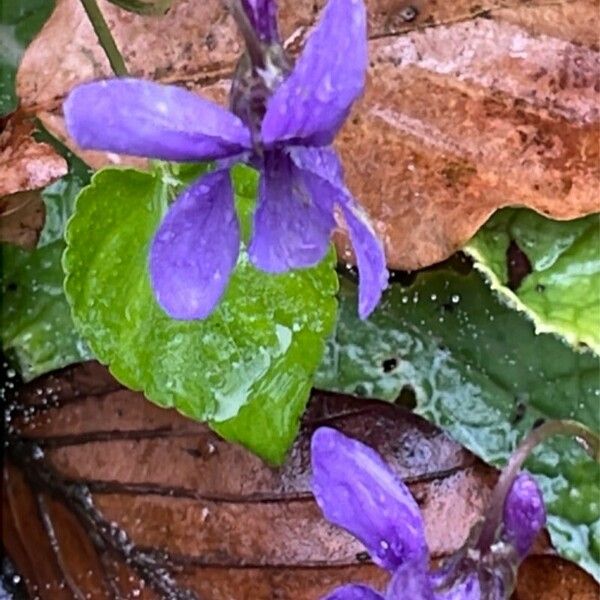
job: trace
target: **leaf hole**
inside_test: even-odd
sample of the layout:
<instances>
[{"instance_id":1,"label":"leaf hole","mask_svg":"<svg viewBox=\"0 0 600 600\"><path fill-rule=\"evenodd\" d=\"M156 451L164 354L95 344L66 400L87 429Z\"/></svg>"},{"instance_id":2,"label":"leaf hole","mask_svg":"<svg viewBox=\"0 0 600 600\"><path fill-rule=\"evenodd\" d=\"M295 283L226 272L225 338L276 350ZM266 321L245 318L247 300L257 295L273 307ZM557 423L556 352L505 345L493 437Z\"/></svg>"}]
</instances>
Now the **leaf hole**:
<instances>
[{"instance_id":1,"label":"leaf hole","mask_svg":"<svg viewBox=\"0 0 600 600\"><path fill-rule=\"evenodd\" d=\"M409 384L405 384L400 391L399 395L397 397L394 402L394 404L410 410L414 410L417 405L416 394L414 388Z\"/></svg>"},{"instance_id":2,"label":"leaf hole","mask_svg":"<svg viewBox=\"0 0 600 600\"><path fill-rule=\"evenodd\" d=\"M384 372L384 373L388 373L394 370L398 365L398 359L394 357L391 357L386 359L382 361L382 368Z\"/></svg>"}]
</instances>

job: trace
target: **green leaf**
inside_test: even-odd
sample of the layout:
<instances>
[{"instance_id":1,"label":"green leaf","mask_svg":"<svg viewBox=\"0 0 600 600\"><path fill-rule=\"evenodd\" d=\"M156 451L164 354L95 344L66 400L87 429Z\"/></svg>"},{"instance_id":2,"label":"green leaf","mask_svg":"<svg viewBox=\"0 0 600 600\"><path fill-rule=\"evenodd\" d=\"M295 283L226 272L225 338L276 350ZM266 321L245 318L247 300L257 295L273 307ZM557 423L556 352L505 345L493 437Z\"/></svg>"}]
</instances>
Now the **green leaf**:
<instances>
[{"instance_id":1,"label":"green leaf","mask_svg":"<svg viewBox=\"0 0 600 600\"><path fill-rule=\"evenodd\" d=\"M51 13L55 4L54 0L1 0L0 5L0 116L6 115L16 109L18 103L15 91L15 78L17 69L25 49L35 36Z\"/></svg>"},{"instance_id":2,"label":"green leaf","mask_svg":"<svg viewBox=\"0 0 600 600\"><path fill-rule=\"evenodd\" d=\"M497 290L510 306L524 312L534 321L537 332L553 332L562 336L573 345L586 345L600 354L600 215L594 215L567 222L556 222L527 209L505 209L495 214L468 244L464 250L474 258L476 267L486 275L493 289ZM522 273L515 272L515 267L508 268L511 261L521 263Z\"/></svg>"},{"instance_id":3,"label":"green leaf","mask_svg":"<svg viewBox=\"0 0 600 600\"><path fill-rule=\"evenodd\" d=\"M63 292L63 274L60 261L65 242L58 241L39 249L29 252L10 245L0 245L0 281L2 301L0 305L1 338L3 350L15 361L24 379L29 380L46 372L77 362L91 358L90 352L74 330L69 307Z\"/></svg>"},{"instance_id":4,"label":"green leaf","mask_svg":"<svg viewBox=\"0 0 600 600\"><path fill-rule=\"evenodd\" d=\"M65 227L68 220L73 213L75 201L79 193L90 181L92 172L89 166L85 163L56 138L45 129L42 124L38 123L39 128L35 135L36 139L50 144L66 159L69 169L68 174L46 187L41 194L45 207L45 219L38 243L38 248L63 238Z\"/></svg>"},{"instance_id":5,"label":"green leaf","mask_svg":"<svg viewBox=\"0 0 600 600\"><path fill-rule=\"evenodd\" d=\"M503 465L522 437L541 418L573 418L600 432L598 360L590 353L577 353L553 335L536 335L531 322L499 301L477 273L461 274L446 267L420 274L409 288L393 284L374 314L364 323L356 318L356 288L345 281L340 290L341 311L334 336L329 340L325 357L314 383L320 388L394 401L415 395L417 412L450 432L457 440L486 461L499 466ZM557 438L541 447L527 465L541 483L549 509L549 528L556 548L600 579L598 533L600 513L600 468L571 439Z\"/></svg>"},{"instance_id":6,"label":"green leaf","mask_svg":"<svg viewBox=\"0 0 600 600\"><path fill-rule=\"evenodd\" d=\"M171 5L172 0L107 0L111 3L128 11L143 15L161 15L167 12Z\"/></svg>"},{"instance_id":7,"label":"green leaf","mask_svg":"<svg viewBox=\"0 0 600 600\"><path fill-rule=\"evenodd\" d=\"M62 253L65 247L63 236L65 225L72 212L75 197L90 180L89 167L84 163L48 132L42 129L35 134L38 140L52 144L66 159L69 165L69 174L47 187L42 193L46 208L45 222L36 251L28 252L10 247L3 247L0 259L2 290L2 343L4 351L13 357L25 381L69 364L92 358L91 352L75 330L63 288Z\"/></svg>"},{"instance_id":8,"label":"green leaf","mask_svg":"<svg viewBox=\"0 0 600 600\"><path fill-rule=\"evenodd\" d=\"M170 319L155 302L147 272L148 246L166 210L167 202L191 175L164 171L164 165L153 174L130 170L106 169L96 174L77 200L75 213L66 230L68 247L64 257L67 296L72 307L75 323L97 356L120 381L132 389L143 390L147 397L163 407L173 407L193 419L207 420L226 437L239 441L271 462L281 461L298 428L298 418L308 398L314 372L322 356L324 343L335 322L337 280L331 255L317 267L276 276L262 273L251 266L244 248L223 300L207 320L179 321ZM255 194L257 174L248 168L234 170L238 206L246 236L253 200L240 194Z\"/></svg>"}]
</instances>

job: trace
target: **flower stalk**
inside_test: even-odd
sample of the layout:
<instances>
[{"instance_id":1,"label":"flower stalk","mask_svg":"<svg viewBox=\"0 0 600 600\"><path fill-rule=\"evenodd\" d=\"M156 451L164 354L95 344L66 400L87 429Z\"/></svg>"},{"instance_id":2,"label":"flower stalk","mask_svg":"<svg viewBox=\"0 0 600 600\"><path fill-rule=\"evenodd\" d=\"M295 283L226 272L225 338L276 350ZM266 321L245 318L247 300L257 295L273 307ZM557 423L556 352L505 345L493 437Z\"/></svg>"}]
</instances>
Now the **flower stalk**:
<instances>
[{"instance_id":1,"label":"flower stalk","mask_svg":"<svg viewBox=\"0 0 600 600\"><path fill-rule=\"evenodd\" d=\"M234 19L241 34L244 40L248 54L254 66L260 68L264 68L264 53L262 45L259 38L239 0L224 0L224 4Z\"/></svg>"},{"instance_id":2,"label":"flower stalk","mask_svg":"<svg viewBox=\"0 0 600 600\"><path fill-rule=\"evenodd\" d=\"M123 58L110 31L107 23L96 1L97 0L80 0L98 38L99 42L103 49L108 59L110 65L114 73L118 77L125 77L129 74Z\"/></svg>"},{"instance_id":3,"label":"flower stalk","mask_svg":"<svg viewBox=\"0 0 600 600\"><path fill-rule=\"evenodd\" d=\"M570 435L575 437L589 455L598 462L600 462L600 437L580 423L569 420L552 420L544 423L530 432L523 440L516 450L511 456L506 466L502 471L493 492L486 518L481 529L476 547L482 554L486 553L494 542L498 529L501 525L505 501L516 477L520 471L524 462L538 445L554 435Z\"/></svg>"}]
</instances>

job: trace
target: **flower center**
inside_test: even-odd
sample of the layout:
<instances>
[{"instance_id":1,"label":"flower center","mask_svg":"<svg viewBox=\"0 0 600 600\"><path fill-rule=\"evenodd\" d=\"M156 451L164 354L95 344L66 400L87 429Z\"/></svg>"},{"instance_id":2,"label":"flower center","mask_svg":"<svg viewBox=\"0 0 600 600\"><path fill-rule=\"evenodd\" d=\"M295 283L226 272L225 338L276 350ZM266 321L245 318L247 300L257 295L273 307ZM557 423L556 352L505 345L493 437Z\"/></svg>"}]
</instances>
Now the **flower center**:
<instances>
[{"instance_id":1,"label":"flower center","mask_svg":"<svg viewBox=\"0 0 600 600\"><path fill-rule=\"evenodd\" d=\"M261 124L265 114L268 99L291 71L292 64L278 38L277 32L273 31L274 25L274 16L271 5L268 1L230 0L228 4L230 11L236 22L246 44L246 50L238 62L232 81L230 96L230 108L246 125L250 129L255 150L258 154L262 154L260 135ZM263 23L273 23L267 35L261 28Z\"/></svg>"}]
</instances>

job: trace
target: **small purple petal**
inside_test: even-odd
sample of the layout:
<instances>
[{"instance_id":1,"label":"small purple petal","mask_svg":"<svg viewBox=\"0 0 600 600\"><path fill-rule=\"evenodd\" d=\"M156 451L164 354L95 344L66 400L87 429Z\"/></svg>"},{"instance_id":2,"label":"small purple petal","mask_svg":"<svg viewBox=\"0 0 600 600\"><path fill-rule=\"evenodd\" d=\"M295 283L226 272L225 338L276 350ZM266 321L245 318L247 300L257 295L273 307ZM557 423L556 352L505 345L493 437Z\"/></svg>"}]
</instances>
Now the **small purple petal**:
<instances>
[{"instance_id":1,"label":"small purple petal","mask_svg":"<svg viewBox=\"0 0 600 600\"><path fill-rule=\"evenodd\" d=\"M329 148L295 148L290 149L290 155L296 164L305 170L309 170L327 181L337 189L336 200L342 211L350 236L357 260L359 272L359 317L365 319L374 310L388 284L388 274L383 246L373 229L366 214L343 184L343 173L341 165L334 151Z\"/></svg>"},{"instance_id":2,"label":"small purple petal","mask_svg":"<svg viewBox=\"0 0 600 600\"><path fill-rule=\"evenodd\" d=\"M330 237L335 224L332 212L332 199L328 199L326 185L318 178L299 169L285 153L268 152L265 157L265 163L259 186L258 203L254 218L253 235L249 249L250 260L259 269L274 273L284 272L294 268L310 267L318 263L325 255L329 246Z\"/></svg>"},{"instance_id":3,"label":"small purple petal","mask_svg":"<svg viewBox=\"0 0 600 600\"><path fill-rule=\"evenodd\" d=\"M387 600L400 600L404 599L417 600L434 600L433 589L427 573L427 564L422 560L414 562L410 561L403 564L396 570L388 587L385 598Z\"/></svg>"},{"instance_id":4,"label":"small purple petal","mask_svg":"<svg viewBox=\"0 0 600 600\"><path fill-rule=\"evenodd\" d=\"M373 449L330 428L321 427L313 434L311 447L313 478L312 487L316 500L324 514L329 521L345 529L362 541L376 564L393 571L407 561L416 564L426 564L428 554L422 518L418 506L407 487L383 461Z\"/></svg>"},{"instance_id":5,"label":"small purple petal","mask_svg":"<svg viewBox=\"0 0 600 600\"><path fill-rule=\"evenodd\" d=\"M515 480L505 501L503 517L503 538L514 545L520 558L524 558L530 550L535 539L546 523L546 513L542 493L533 477L526 473L522 473Z\"/></svg>"},{"instance_id":6,"label":"small purple petal","mask_svg":"<svg viewBox=\"0 0 600 600\"><path fill-rule=\"evenodd\" d=\"M213 310L227 287L230 275L237 261L240 242L239 226L235 210L233 192L229 172L225 170L207 174L186 189L170 207L153 240L150 252L150 271L152 286L158 302L171 317L177 319L201 319L207 317Z\"/></svg>"},{"instance_id":7,"label":"small purple petal","mask_svg":"<svg viewBox=\"0 0 600 600\"><path fill-rule=\"evenodd\" d=\"M346 222L357 261L359 273L359 305L358 310L360 319L365 319L373 312L381 298L383 290L388 286L388 274L383 246L373 229L366 214L354 199L348 195L345 203L340 205Z\"/></svg>"},{"instance_id":8,"label":"small purple petal","mask_svg":"<svg viewBox=\"0 0 600 600\"><path fill-rule=\"evenodd\" d=\"M268 43L278 42L279 38L277 23L277 8L275 0L242 0L243 7L253 27L262 41Z\"/></svg>"},{"instance_id":9,"label":"small purple petal","mask_svg":"<svg viewBox=\"0 0 600 600\"><path fill-rule=\"evenodd\" d=\"M345 585L336 589L321 600L384 600L384 597L371 587L359 584L348 584L350 585Z\"/></svg>"},{"instance_id":10,"label":"small purple petal","mask_svg":"<svg viewBox=\"0 0 600 600\"><path fill-rule=\"evenodd\" d=\"M366 12L363 0L329 0L319 23L310 37L302 54L289 78L277 89L269 101L262 125L262 140L267 145L280 141L298 141L310 145L326 145L331 143L337 131L345 120L353 102L361 94L364 87L367 62Z\"/></svg>"},{"instance_id":11,"label":"small purple petal","mask_svg":"<svg viewBox=\"0 0 600 600\"><path fill-rule=\"evenodd\" d=\"M114 79L79 85L71 92L64 105L64 110L68 131L82 148L93 149L166 160L181 161L211 160L236 154L249 148L251 144L250 133L239 118L219 106L181 88L134 79Z\"/></svg>"}]
</instances>

